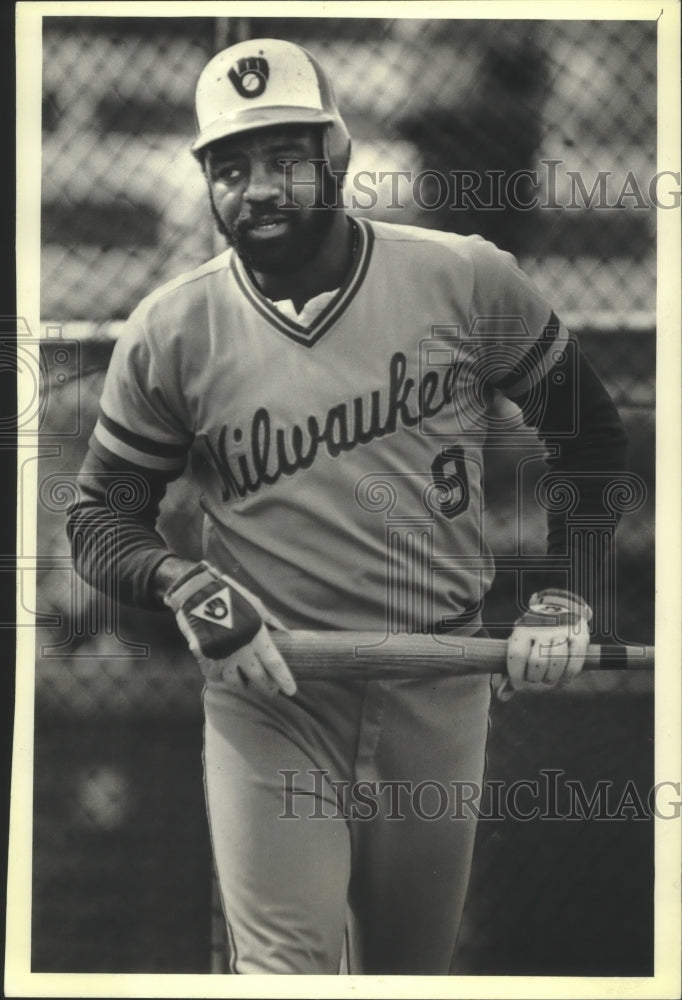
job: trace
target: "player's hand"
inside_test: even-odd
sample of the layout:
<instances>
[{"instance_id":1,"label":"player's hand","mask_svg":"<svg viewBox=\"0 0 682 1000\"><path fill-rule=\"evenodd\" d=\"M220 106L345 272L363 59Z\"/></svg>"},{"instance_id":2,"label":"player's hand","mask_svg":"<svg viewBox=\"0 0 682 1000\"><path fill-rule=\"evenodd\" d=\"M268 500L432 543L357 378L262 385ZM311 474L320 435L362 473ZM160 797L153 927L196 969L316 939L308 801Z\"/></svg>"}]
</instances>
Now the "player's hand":
<instances>
[{"instance_id":1,"label":"player's hand","mask_svg":"<svg viewBox=\"0 0 682 1000\"><path fill-rule=\"evenodd\" d=\"M280 621L267 610L258 597L228 576L222 574L208 563L202 562L193 567L176 581L166 592L163 600L174 611L178 625L204 672L212 679L223 679L227 684L237 681L246 686L250 684L266 695L273 695L280 691L288 696L296 692L296 683L289 669L270 638L267 626L286 630Z\"/></svg>"},{"instance_id":2,"label":"player's hand","mask_svg":"<svg viewBox=\"0 0 682 1000\"><path fill-rule=\"evenodd\" d=\"M531 596L528 611L516 622L507 647L507 673L495 693L501 701L508 701L516 690L524 689L541 692L570 682L581 673L590 640L589 625L593 612L583 600L567 591L547 590Z\"/></svg>"}]
</instances>

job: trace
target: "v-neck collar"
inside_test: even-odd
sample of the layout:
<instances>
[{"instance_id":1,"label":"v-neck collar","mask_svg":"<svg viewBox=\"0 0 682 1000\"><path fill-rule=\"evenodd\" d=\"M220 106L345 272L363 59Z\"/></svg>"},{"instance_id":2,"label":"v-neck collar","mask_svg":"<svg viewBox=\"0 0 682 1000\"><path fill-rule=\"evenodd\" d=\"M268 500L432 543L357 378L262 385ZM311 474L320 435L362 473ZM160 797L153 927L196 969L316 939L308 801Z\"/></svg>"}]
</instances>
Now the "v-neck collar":
<instances>
[{"instance_id":1,"label":"v-neck collar","mask_svg":"<svg viewBox=\"0 0 682 1000\"><path fill-rule=\"evenodd\" d=\"M239 256L233 252L231 265L239 287L254 308L279 331L303 346L312 347L335 322L345 310L361 286L369 265L373 242L373 232L370 224L365 219L353 219L358 229L358 248L350 270L337 293L309 326L303 326L290 319L277 310L272 301L265 296L253 285Z\"/></svg>"}]
</instances>

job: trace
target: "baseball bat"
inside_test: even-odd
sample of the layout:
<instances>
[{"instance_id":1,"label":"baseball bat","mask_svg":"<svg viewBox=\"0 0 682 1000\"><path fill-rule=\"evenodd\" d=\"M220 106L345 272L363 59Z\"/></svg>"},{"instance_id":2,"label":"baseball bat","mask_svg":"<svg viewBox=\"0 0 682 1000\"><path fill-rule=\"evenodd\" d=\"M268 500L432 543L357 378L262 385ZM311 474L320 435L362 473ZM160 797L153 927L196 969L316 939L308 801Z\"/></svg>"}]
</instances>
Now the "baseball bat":
<instances>
[{"instance_id":1,"label":"baseball bat","mask_svg":"<svg viewBox=\"0 0 682 1000\"><path fill-rule=\"evenodd\" d=\"M361 680L408 678L441 675L462 675L478 673L503 673L505 669L507 640L447 635L413 635L405 634L386 636L374 632L314 631L297 630L287 633L271 631L271 637L295 676L302 680L327 679L334 677L356 678ZM654 646L634 645L589 645L583 669L652 670L654 666Z\"/></svg>"}]
</instances>

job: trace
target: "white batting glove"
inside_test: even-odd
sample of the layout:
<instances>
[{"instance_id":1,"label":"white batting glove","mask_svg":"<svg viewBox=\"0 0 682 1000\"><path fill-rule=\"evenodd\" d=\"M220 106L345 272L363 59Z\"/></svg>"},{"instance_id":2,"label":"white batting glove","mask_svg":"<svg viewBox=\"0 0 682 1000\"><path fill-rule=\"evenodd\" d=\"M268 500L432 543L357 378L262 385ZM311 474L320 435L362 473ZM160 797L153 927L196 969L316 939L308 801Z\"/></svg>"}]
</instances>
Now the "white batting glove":
<instances>
[{"instance_id":1,"label":"white batting glove","mask_svg":"<svg viewBox=\"0 0 682 1000\"><path fill-rule=\"evenodd\" d=\"M296 683L288 667L269 636L267 626L286 631L285 627L263 604L259 598L229 576L223 574L206 562L200 562L172 585L164 596L164 602L173 610L179 627L206 676L229 683L237 681L246 686L250 683L265 695L274 695L279 691L290 696L297 691Z\"/></svg>"},{"instance_id":2,"label":"white batting glove","mask_svg":"<svg viewBox=\"0 0 682 1000\"><path fill-rule=\"evenodd\" d=\"M518 689L542 692L570 682L581 673L590 640L589 625L593 612L584 600L568 591L549 589L532 595L528 609L516 622L507 647L507 674L495 692L501 701L508 701Z\"/></svg>"}]
</instances>

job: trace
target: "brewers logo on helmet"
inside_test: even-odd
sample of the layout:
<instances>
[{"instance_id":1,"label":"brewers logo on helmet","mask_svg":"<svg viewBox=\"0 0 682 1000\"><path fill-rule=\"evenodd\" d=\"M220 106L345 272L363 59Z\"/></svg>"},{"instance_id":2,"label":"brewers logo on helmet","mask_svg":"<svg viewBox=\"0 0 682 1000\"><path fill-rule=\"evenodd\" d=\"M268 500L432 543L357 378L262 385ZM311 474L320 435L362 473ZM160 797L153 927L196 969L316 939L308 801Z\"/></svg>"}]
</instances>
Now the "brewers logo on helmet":
<instances>
[{"instance_id":1,"label":"brewers logo on helmet","mask_svg":"<svg viewBox=\"0 0 682 1000\"><path fill-rule=\"evenodd\" d=\"M308 124L325 126L325 157L334 171L346 172L350 156L350 136L338 109L330 81L315 57L304 48L286 41L271 39L255 39L234 45L217 54L204 69L197 83L195 103L198 134L191 148L195 156L213 142L244 132L273 125L294 124Z\"/></svg>"}]
</instances>

